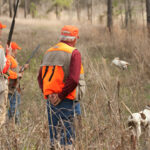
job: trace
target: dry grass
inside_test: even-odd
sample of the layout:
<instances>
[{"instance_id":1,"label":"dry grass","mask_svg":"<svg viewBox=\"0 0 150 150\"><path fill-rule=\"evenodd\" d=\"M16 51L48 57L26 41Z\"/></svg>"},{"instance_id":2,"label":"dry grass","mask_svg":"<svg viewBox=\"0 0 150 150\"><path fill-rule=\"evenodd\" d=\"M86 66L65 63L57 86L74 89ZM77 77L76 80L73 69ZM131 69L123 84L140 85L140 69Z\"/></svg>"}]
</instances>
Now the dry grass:
<instances>
[{"instance_id":1,"label":"dry grass","mask_svg":"<svg viewBox=\"0 0 150 150\"><path fill-rule=\"evenodd\" d=\"M149 102L150 96L150 70L149 61L150 55L149 40L146 34L146 28L143 32L143 27L137 26L137 25L130 31L114 28L114 34L110 35L105 28L85 25L79 25L80 31L80 39L77 45L82 54L87 86L86 96L82 102L82 130L77 137L76 148L80 150L130 150L130 134L125 130L126 126L126 121L129 114L123 105L121 105L121 100L129 107L132 112L142 110ZM48 48L58 41L59 32L62 25L61 23L56 25L52 24L45 24L37 25L33 23L22 23L19 21L16 26L13 38L14 41L17 41L23 49L19 54L19 59L20 65L24 63L31 52L40 42L41 48L37 55L31 62L30 68L26 72L21 82L23 88L22 92L21 111L21 125L13 127L9 121L2 130L1 139L1 150L45 150L49 149L49 133L47 124L47 116L45 100L43 100L42 95L38 87L37 80L37 74L44 52ZM131 63L131 66L126 70L122 70L110 65L113 58L117 56ZM144 140L140 140L139 150L146 150L144 146ZM3 43L7 39L8 29L4 33ZM9 24L11 20L2 20L8 24ZM120 89L119 92L117 86L120 82Z\"/></svg>"}]
</instances>

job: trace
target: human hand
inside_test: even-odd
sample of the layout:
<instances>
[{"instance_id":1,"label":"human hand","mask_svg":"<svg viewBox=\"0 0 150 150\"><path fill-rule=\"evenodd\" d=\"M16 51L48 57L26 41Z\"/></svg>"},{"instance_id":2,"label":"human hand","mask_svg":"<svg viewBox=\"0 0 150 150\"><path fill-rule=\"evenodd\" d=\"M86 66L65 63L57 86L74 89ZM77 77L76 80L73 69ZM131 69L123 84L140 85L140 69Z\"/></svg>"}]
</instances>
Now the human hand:
<instances>
[{"instance_id":1,"label":"human hand","mask_svg":"<svg viewBox=\"0 0 150 150\"><path fill-rule=\"evenodd\" d=\"M62 101L59 97L57 93L56 98L57 98L55 103L54 106L56 106Z\"/></svg>"},{"instance_id":2,"label":"human hand","mask_svg":"<svg viewBox=\"0 0 150 150\"><path fill-rule=\"evenodd\" d=\"M22 78L23 75L23 71L22 73L18 73L18 78Z\"/></svg>"},{"instance_id":3,"label":"human hand","mask_svg":"<svg viewBox=\"0 0 150 150\"><path fill-rule=\"evenodd\" d=\"M11 53L12 49L11 46L6 45L6 55L12 54Z\"/></svg>"},{"instance_id":4,"label":"human hand","mask_svg":"<svg viewBox=\"0 0 150 150\"><path fill-rule=\"evenodd\" d=\"M48 94L48 99L50 102L50 103L54 105L54 104L57 100L56 101L57 97L56 99L56 94L50 94L49 96Z\"/></svg>"},{"instance_id":5,"label":"human hand","mask_svg":"<svg viewBox=\"0 0 150 150\"><path fill-rule=\"evenodd\" d=\"M58 96L58 94L52 94L48 96L48 98L51 104L55 106L59 104L61 101L61 100Z\"/></svg>"},{"instance_id":6,"label":"human hand","mask_svg":"<svg viewBox=\"0 0 150 150\"><path fill-rule=\"evenodd\" d=\"M24 66L24 70L26 70L29 66L29 64L25 64Z\"/></svg>"},{"instance_id":7,"label":"human hand","mask_svg":"<svg viewBox=\"0 0 150 150\"><path fill-rule=\"evenodd\" d=\"M19 70L20 73L25 71L29 66L29 64L26 64L21 67L20 65L20 72Z\"/></svg>"}]
</instances>

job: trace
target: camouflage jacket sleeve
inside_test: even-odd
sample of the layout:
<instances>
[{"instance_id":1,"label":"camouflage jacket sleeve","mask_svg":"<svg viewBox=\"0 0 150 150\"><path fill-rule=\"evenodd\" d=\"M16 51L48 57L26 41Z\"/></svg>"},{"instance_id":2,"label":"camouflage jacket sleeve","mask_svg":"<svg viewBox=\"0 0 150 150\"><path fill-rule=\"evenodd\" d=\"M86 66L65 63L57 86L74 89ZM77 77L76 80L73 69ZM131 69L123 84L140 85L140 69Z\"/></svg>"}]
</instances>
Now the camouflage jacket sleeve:
<instances>
[{"instance_id":1,"label":"camouflage jacket sleeve","mask_svg":"<svg viewBox=\"0 0 150 150\"><path fill-rule=\"evenodd\" d=\"M2 72L6 62L5 53L4 55L4 51L1 47L0 49L0 72Z\"/></svg>"}]
</instances>

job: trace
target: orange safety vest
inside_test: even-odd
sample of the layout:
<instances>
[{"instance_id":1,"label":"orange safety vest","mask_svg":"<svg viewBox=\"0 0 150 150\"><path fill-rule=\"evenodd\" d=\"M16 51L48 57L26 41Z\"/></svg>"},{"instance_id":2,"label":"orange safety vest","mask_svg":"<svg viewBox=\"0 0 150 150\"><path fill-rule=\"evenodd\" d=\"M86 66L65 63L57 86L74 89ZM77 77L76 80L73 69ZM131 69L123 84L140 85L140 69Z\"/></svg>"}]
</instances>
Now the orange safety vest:
<instances>
[{"instance_id":1,"label":"orange safety vest","mask_svg":"<svg viewBox=\"0 0 150 150\"><path fill-rule=\"evenodd\" d=\"M47 51L45 54L42 65L42 71L43 87L43 91L45 99L47 99L47 95L49 95L55 93L61 93L63 88L65 84L65 80L69 74L69 69L71 58L72 53L76 48L70 46L64 43L61 42L56 45L48 50ZM73 100L76 99L76 89L74 89L66 98ZM83 65L81 65L80 77L79 82L80 82L81 77L82 79L84 78L84 74Z\"/></svg>"},{"instance_id":2,"label":"orange safety vest","mask_svg":"<svg viewBox=\"0 0 150 150\"><path fill-rule=\"evenodd\" d=\"M18 75L19 69L18 63L14 57L10 55L8 55L7 58L10 62L10 66L9 75L9 79L17 79Z\"/></svg>"}]
</instances>

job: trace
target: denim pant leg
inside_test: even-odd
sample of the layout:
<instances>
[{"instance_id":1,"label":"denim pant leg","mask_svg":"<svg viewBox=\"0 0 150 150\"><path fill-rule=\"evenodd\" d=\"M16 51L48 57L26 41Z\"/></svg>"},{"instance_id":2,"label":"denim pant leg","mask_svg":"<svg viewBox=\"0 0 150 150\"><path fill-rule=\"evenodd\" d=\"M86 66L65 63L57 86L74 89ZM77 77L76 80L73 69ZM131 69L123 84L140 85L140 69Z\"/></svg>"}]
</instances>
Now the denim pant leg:
<instances>
[{"instance_id":1,"label":"denim pant leg","mask_svg":"<svg viewBox=\"0 0 150 150\"><path fill-rule=\"evenodd\" d=\"M21 99L20 93L16 92L16 103L17 101L16 107L16 111L15 118L16 122L20 122L20 110L19 110Z\"/></svg>"},{"instance_id":2,"label":"denim pant leg","mask_svg":"<svg viewBox=\"0 0 150 150\"><path fill-rule=\"evenodd\" d=\"M59 110L60 110L59 115L61 122L62 126L61 127L61 139L60 141L61 145L68 145L72 144L72 139L76 138L75 137L74 119L75 114L75 110L74 101L68 99L64 99L58 106Z\"/></svg>"},{"instance_id":3,"label":"denim pant leg","mask_svg":"<svg viewBox=\"0 0 150 150\"><path fill-rule=\"evenodd\" d=\"M20 102L21 98L20 100L20 94L18 92L14 92L14 94L10 94L9 92L8 96L10 104L10 107L8 113L9 119L13 117L14 117L15 114L15 119L16 119L18 123L19 119L19 114L20 116L19 109ZM16 115L15 113L16 110Z\"/></svg>"},{"instance_id":4,"label":"denim pant leg","mask_svg":"<svg viewBox=\"0 0 150 150\"><path fill-rule=\"evenodd\" d=\"M68 145L72 144L72 140L75 139L75 132L74 121L74 117L77 115L81 115L80 103L70 100L66 99L67 100L64 100L63 108L65 109L61 112L64 114L61 114L61 118L63 122L63 126L64 126L62 130L61 131L61 145Z\"/></svg>"},{"instance_id":5,"label":"denim pant leg","mask_svg":"<svg viewBox=\"0 0 150 150\"><path fill-rule=\"evenodd\" d=\"M52 106L48 100L47 101L47 106L48 120L49 125L50 139L51 145L54 145L55 140L57 140L57 133L58 135L57 130L58 121L59 121L55 110L53 106L52 108Z\"/></svg>"},{"instance_id":6,"label":"denim pant leg","mask_svg":"<svg viewBox=\"0 0 150 150\"><path fill-rule=\"evenodd\" d=\"M16 91L14 94L10 94L9 92L8 96L10 105L8 112L8 116L10 120L14 115L15 113L16 97Z\"/></svg>"},{"instance_id":7,"label":"denim pant leg","mask_svg":"<svg viewBox=\"0 0 150 150\"><path fill-rule=\"evenodd\" d=\"M73 124L73 117L71 120L71 116L70 118L61 120L63 121L63 124L61 130L61 135L60 144L63 145L71 145L72 143L72 139L76 138L75 137L75 132Z\"/></svg>"}]
</instances>

